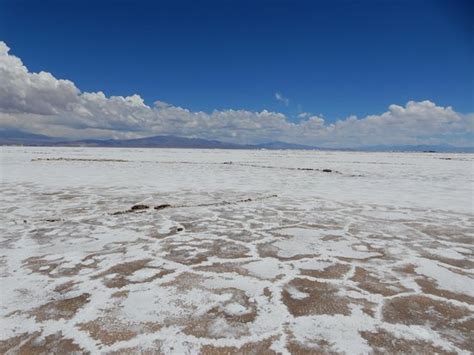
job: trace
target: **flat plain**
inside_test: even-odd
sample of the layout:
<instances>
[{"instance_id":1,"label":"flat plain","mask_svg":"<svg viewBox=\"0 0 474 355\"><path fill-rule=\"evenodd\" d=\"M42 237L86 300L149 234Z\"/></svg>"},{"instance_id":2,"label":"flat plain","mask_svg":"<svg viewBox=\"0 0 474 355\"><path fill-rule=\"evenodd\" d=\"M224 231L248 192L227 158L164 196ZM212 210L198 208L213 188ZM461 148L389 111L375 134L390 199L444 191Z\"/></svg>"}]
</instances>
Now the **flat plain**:
<instances>
[{"instance_id":1,"label":"flat plain","mask_svg":"<svg viewBox=\"0 0 474 355\"><path fill-rule=\"evenodd\" d=\"M143 353L203 354L409 353L472 353L474 349L474 280L473 154L458 154L291 151L1 147L0 260L1 289L0 294L0 353Z\"/></svg>"}]
</instances>

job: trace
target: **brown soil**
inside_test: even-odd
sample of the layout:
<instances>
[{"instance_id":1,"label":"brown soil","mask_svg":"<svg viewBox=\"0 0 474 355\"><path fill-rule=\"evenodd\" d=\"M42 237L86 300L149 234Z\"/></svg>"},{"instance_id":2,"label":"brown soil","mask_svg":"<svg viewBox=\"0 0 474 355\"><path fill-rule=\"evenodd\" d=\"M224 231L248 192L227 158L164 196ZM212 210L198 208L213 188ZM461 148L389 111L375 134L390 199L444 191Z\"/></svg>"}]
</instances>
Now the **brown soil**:
<instances>
[{"instance_id":1,"label":"brown soil","mask_svg":"<svg viewBox=\"0 0 474 355\"><path fill-rule=\"evenodd\" d=\"M219 337L214 334L210 333L210 328L217 319L221 319L232 328L236 336L247 335L249 334L246 323L253 322L257 315L256 306L254 302L250 302L249 298L243 290L232 288L228 288L224 289L216 290L213 291L220 294L227 293L232 293L232 297L220 305L213 308L201 317L188 321L183 331L184 333L200 337L215 338ZM247 311L238 315L229 313L225 310L226 305L236 303L246 308Z\"/></svg>"},{"instance_id":2,"label":"brown soil","mask_svg":"<svg viewBox=\"0 0 474 355\"><path fill-rule=\"evenodd\" d=\"M343 276L352 268L347 264L343 264L337 263L327 267L322 270L301 269L301 274L318 278L337 279L343 278Z\"/></svg>"},{"instance_id":3,"label":"brown soil","mask_svg":"<svg viewBox=\"0 0 474 355\"><path fill-rule=\"evenodd\" d=\"M111 345L117 342L130 340L139 334L156 332L160 330L162 326L158 324L148 322L140 324L129 324L121 321L111 316L105 316L89 322L88 323L80 324L79 328L84 331L88 332L91 337L105 345Z\"/></svg>"},{"instance_id":4,"label":"brown soil","mask_svg":"<svg viewBox=\"0 0 474 355\"><path fill-rule=\"evenodd\" d=\"M474 256L471 256L471 259L467 258L459 260L457 259L453 259L440 256L438 255L428 254L422 256L425 257L425 258L438 261L443 263L446 264L458 267L464 269L473 269L474 267L474 262L472 258L474 258Z\"/></svg>"},{"instance_id":5,"label":"brown soil","mask_svg":"<svg viewBox=\"0 0 474 355\"><path fill-rule=\"evenodd\" d=\"M169 274L173 272L172 270L162 269L158 267L148 266L148 264L152 259L143 259L123 263L115 265L108 269L92 277L95 279L102 277L105 285L110 288L121 288L126 286L130 284L143 283L150 282L165 275ZM132 281L127 278L133 274L133 273L144 268L151 269L157 269L156 274L150 277L140 281ZM106 278L107 275L116 275L112 278Z\"/></svg>"},{"instance_id":6,"label":"brown soil","mask_svg":"<svg viewBox=\"0 0 474 355\"><path fill-rule=\"evenodd\" d=\"M79 296L71 298L59 300L52 301L45 304L29 312L29 314L35 317L37 321L41 322L52 319L56 320L63 319L71 319L77 312L81 308L88 303L90 298L90 294L84 293Z\"/></svg>"},{"instance_id":7,"label":"brown soil","mask_svg":"<svg viewBox=\"0 0 474 355\"><path fill-rule=\"evenodd\" d=\"M390 323L398 323L410 325L422 325L428 322L435 327L440 327L445 326L454 320L458 320L469 315L468 309L455 306L443 301L438 301L422 295L413 295L411 296L403 296L391 299L386 302L383 308L383 316L384 320Z\"/></svg>"},{"instance_id":8,"label":"brown soil","mask_svg":"<svg viewBox=\"0 0 474 355\"><path fill-rule=\"evenodd\" d=\"M240 347L218 347L210 345L204 345L201 349L201 353L204 355L228 355L232 354L241 355L276 355L277 353L270 348L273 340L271 338L257 342L247 343Z\"/></svg>"},{"instance_id":9,"label":"brown soil","mask_svg":"<svg viewBox=\"0 0 474 355\"><path fill-rule=\"evenodd\" d=\"M304 279L294 279L287 284L287 287L293 287L299 291L310 295L308 297L300 299L291 298L291 293L284 289L282 292L283 301L292 315L297 316L302 316L320 314L327 314L332 315L337 314L350 315L349 303L348 299L337 296L338 289L330 284Z\"/></svg>"},{"instance_id":10,"label":"brown soil","mask_svg":"<svg viewBox=\"0 0 474 355\"><path fill-rule=\"evenodd\" d=\"M64 294L72 290L78 283L78 282L71 280L70 280L55 287L54 291L60 293L60 294Z\"/></svg>"},{"instance_id":11,"label":"brown soil","mask_svg":"<svg viewBox=\"0 0 474 355\"><path fill-rule=\"evenodd\" d=\"M456 306L447 302L435 300L425 296L413 296L397 297L386 302L382 311L384 321L391 323L399 323L409 325L419 325L428 326L442 335L461 348L474 352L474 320L469 318L472 314L468 308Z\"/></svg>"},{"instance_id":12,"label":"brown soil","mask_svg":"<svg viewBox=\"0 0 474 355\"><path fill-rule=\"evenodd\" d=\"M432 294L438 296L449 299L453 299L473 305L474 305L474 297L469 296L464 294L455 293L450 291L438 288L437 283L433 280L426 278L419 278L415 280L422 289L424 293Z\"/></svg>"},{"instance_id":13,"label":"brown soil","mask_svg":"<svg viewBox=\"0 0 474 355\"><path fill-rule=\"evenodd\" d=\"M384 296L392 296L400 293L410 291L397 282L388 283L376 277L365 269L360 267L356 267L354 276L350 280L357 282L359 287L369 292L374 293L380 294Z\"/></svg>"},{"instance_id":14,"label":"brown soil","mask_svg":"<svg viewBox=\"0 0 474 355\"><path fill-rule=\"evenodd\" d=\"M280 249L277 247L273 245L273 241L268 243L257 244L259 245L257 247L260 257L264 258L265 257L271 257L283 261L297 260L308 257L315 257L319 255L317 254L300 254L289 257L284 257L279 255Z\"/></svg>"},{"instance_id":15,"label":"brown soil","mask_svg":"<svg viewBox=\"0 0 474 355\"><path fill-rule=\"evenodd\" d=\"M196 252L192 249L179 249L179 247L189 246L189 243L178 243L171 241L165 241L163 244L163 251L167 253L164 257L175 262L178 262L187 265L193 265L201 263L208 260L209 257L214 256L227 259L240 258L247 257L248 255L249 249L239 244L223 240L206 240L201 242L193 248L200 250ZM201 249L207 249L204 251Z\"/></svg>"},{"instance_id":16,"label":"brown soil","mask_svg":"<svg viewBox=\"0 0 474 355\"><path fill-rule=\"evenodd\" d=\"M389 353L393 354L457 354L454 352L449 352L428 342L422 341L409 340L395 337L394 335L384 330L379 330L376 332L361 331L360 334L368 343L372 347L374 354L380 354L380 355Z\"/></svg>"},{"instance_id":17,"label":"brown soil","mask_svg":"<svg viewBox=\"0 0 474 355\"><path fill-rule=\"evenodd\" d=\"M162 345L160 341L154 341L152 346L145 348L139 346L130 348L122 348L118 350L114 351L111 351L107 352L107 355L138 355L136 354L145 355L161 355L164 353L161 349Z\"/></svg>"},{"instance_id":18,"label":"brown soil","mask_svg":"<svg viewBox=\"0 0 474 355\"><path fill-rule=\"evenodd\" d=\"M62 261L59 259L51 261L43 259L42 255L37 257L31 257L27 259L24 260L24 265L29 268L32 272L39 273L44 275L51 276L50 272L54 270L61 265ZM44 268L47 266L49 268Z\"/></svg>"},{"instance_id":19,"label":"brown soil","mask_svg":"<svg viewBox=\"0 0 474 355\"><path fill-rule=\"evenodd\" d=\"M288 332L289 338L286 347L291 354L296 355L333 355L338 354L331 350L331 344L325 340L321 339L311 342L311 345L304 345L294 339L294 337L291 332Z\"/></svg>"},{"instance_id":20,"label":"brown soil","mask_svg":"<svg viewBox=\"0 0 474 355\"><path fill-rule=\"evenodd\" d=\"M236 263L212 263L214 264L204 266L200 266L194 267L195 270L208 272L221 273L237 273L237 274L245 276L249 274L248 270Z\"/></svg>"},{"instance_id":21,"label":"brown soil","mask_svg":"<svg viewBox=\"0 0 474 355\"><path fill-rule=\"evenodd\" d=\"M72 340L63 337L62 333L58 333L46 336L45 338L41 337L39 332L34 333L30 334L25 333L15 337L0 341L0 353L5 354L9 351L14 354L23 355L39 354L43 355L56 354L89 354Z\"/></svg>"}]
</instances>

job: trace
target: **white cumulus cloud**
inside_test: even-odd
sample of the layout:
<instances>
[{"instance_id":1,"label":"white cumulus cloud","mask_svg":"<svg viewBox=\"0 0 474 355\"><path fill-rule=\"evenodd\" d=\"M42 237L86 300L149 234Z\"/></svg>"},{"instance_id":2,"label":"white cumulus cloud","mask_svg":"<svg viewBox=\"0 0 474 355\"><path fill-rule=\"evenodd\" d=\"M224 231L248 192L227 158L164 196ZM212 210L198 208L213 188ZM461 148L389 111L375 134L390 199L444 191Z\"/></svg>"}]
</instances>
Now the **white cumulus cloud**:
<instances>
[{"instance_id":1,"label":"white cumulus cloud","mask_svg":"<svg viewBox=\"0 0 474 355\"><path fill-rule=\"evenodd\" d=\"M405 144L448 143L456 145L467 145L474 132L474 114L462 115L450 107L441 107L430 101L409 102L405 105L390 105L385 113L358 118L352 116L334 123L327 123L322 117L308 113L301 114L299 123L292 122L284 114L265 110L258 112L243 110L216 110L210 113L190 110L160 101L148 106L139 95L107 97L103 92L81 92L72 81L58 79L47 72L31 73L19 58L11 54L5 42L0 42L0 129L16 129L34 133L71 138L127 138L157 135L173 135L211 139L240 143L258 143L277 140L331 147L353 147L378 144ZM278 92L274 97L288 106L289 100Z\"/></svg>"}]
</instances>

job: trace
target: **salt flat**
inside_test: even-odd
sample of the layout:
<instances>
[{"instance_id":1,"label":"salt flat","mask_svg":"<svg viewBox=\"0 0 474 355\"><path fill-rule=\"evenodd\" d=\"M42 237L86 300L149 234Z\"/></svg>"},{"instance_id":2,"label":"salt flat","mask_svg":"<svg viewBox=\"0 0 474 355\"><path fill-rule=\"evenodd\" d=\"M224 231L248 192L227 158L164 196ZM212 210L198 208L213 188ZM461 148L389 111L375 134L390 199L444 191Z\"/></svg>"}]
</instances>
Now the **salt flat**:
<instances>
[{"instance_id":1,"label":"salt flat","mask_svg":"<svg viewBox=\"0 0 474 355\"><path fill-rule=\"evenodd\" d=\"M1 255L0 352L161 353L322 353L418 352L467 353L474 352L474 276L473 155L453 154L144 149L1 147Z\"/></svg>"}]
</instances>

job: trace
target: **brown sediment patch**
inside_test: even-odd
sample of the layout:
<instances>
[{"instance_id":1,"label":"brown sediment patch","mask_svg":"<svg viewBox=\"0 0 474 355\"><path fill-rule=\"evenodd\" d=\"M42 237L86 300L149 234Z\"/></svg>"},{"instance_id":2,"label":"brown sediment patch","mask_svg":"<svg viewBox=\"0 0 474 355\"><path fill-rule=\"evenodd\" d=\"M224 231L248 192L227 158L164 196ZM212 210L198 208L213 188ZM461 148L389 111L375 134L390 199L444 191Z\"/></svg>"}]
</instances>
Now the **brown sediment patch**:
<instances>
[{"instance_id":1,"label":"brown sediment patch","mask_svg":"<svg viewBox=\"0 0 474 355\"><path fill-rule=\"evenodd\" d=\"M347 264L336 263L325 268L321 270L305 269L300 269L300 273L303 275L310 276L318 278L335 279L339 279L343 278L346 273L351 269L351 266Z\"/></svg>"},{"instance_id":2,"label":"brown sediment patch","mask_svg":"<svg viewBox=\"0 0 474 355\"><path fill-rule=\"evenodd\" d=\"M315 347L306 346L296 341L289 341L286 346L286 347L291 354L298 355L334 355L338 354L337 352L328 350L330 349L329 343L321 339L317 344L310 344Z\"/></svg>"},{"instance_id":3,"label":"brown sediment patch","mask_svg":"<svg viewBox=\"0 0 474 355\"><path fill-rule=\"evenodd\" d=\"M116 350L107 352L107 355L138 355L136 354L145 355L161 355L165 352L161 349L162 347L162 342L157 340L158 341L154 341L152 345L147 347L143 347L139 346L133 347L123 348Z\"/></svg>"},{"instance_id":4,"label":"brown sediment patch","mask_svg":"<svg viewBox=\"0 0 474 355\"><path fill-rule=\"evenodd\" d=\"M55 230L55 228L51 227L42 227L40 228L36 228L32 230L29 231L29 237L33 240L40 245L52 245L51 237L47 235Z\"/></svg>"},{"instance_id":5,"label":"brown sediment patch","mask_svg":"<svg viewBox=\"0 0 474 355\"><path fill-rule=\"evenodd\" d=\"M169 245L162 248L168 253L164 255L164 258L172 261L186 265L200 264L208 259L211 255L207 252L196 252L196 249L177 249L176 247L182 246L186 246L185 242L182 244L178 244L172 243L175 245L169 246Z\"/></svg>"},{"instance_id":6,"label":"brown sediment patch","mask_svg":"<svg viewBox=\"0 0 474 355\"><path fill-rule=\"evenodd\" d=\"M376 309L375 309L377 305L375 303L367 302L369 301L364 301L359 299L355 299L351 298L351 301L354 303L359 304L363 307L361 308L364 313L372 317L375 317L376 313Z\"/></svg>"},{"instance_id":7,"label":"brown sediment patch","mask_svg":"<svg viewBox=\"0 0 474 355\"><path fill-rule=\"evenodd\" d=\"M444 225L439 223L427 225L415 222L405 224L409 226L416 229L420 232L425 234L434 239L439 240L445 240L451 242L472 245L472 240L473 236L472 231L469 227L463 227L452 225Z\"/></svg>"},{"instance_id":8,"label":"brown sediment patch","mask_svg":"<svg viewBox=\"0 0 474 355\"><path fill-rule=\"evenodd\" d=\"M378 304L367 300L367 299L363 298L359 298L353 297L348 296L347 298L351 304L358 305L362 311L363 312L368 315L372 317L375 317ZM347 289L352 291L359 292L359 290L353 289Z\"/></svg>"},{"instance_id":9,"label":"brown sediment patch","mask_svg":"<svg viewBox=\"0 0 474 355\"><path fill-rule=\"evenodd\" d=\"M64 283L57 285L54 289L54 291L59 293L62 294L66 293L70 291L74 288L74 286L78 284L79 283L73 280L71 280Z\"/></svg>"},{"instance_id":10,"label":"brown sediment patch","mask_svg":"<svg viewBox=\"0 0 474 355\"><path fill-rule=\"evenodd\" d=\"M285 261L298 260L305 258L318 256L319 255L314 253L312 254L299 254L288 257L280 256L279 253L281 250L277 247L272 244L275 242L267 242L269 243L264 243L258 244L257 249L260 257L264 258L266 257L270 257L275 258L281 261Z\"/></svg>"},{"instance_id":11,"label":"brown sediment patch","mask_svg":"<svg viewBox=\"0 0 474 355\"><path fill-rule=\"evenodd\" d=\"M107 288L121 288L129 284L146 283L162 277L173 272L173 270L163 269L159 267L151 266L147 266L151 259L143 259L132 261L115 265L104 271L92 277L92 279L103 278L103 282ZM154 275L139 281L133 281L128 278L141 269L156 269L157 271ZM108 279L108 275L114 276Z\"/></svg>"},{"instance_id":12,"label":"brown sediment patch","mask_svg":"<svg viewBox=\"0 0 474 355\"><path fill-rule=\"evenodd\" d=\"M69 201L70 200L77 199L81 196L77 195L76 195L65 193L64 193L59 196L60 201L61 200L65 200Z\"/></svg>"},{"instance_id":13,"label":"brown sediment patch","mask_svg":"<svg viewBox=\"0 0 474 355\"><path fill-rule=\"evenodd\" d=\"M117 342L130 340L140 334L157 332L163 327L158 324L149 322L141 323L130 323L122 322L117 318L110 316L104 316L106 317L101 317L89 322L80 324L79 328L84 331L88 332L93 339L100 342L105 345L111 345Z\"/></svg>"},{"instance_id":14,"label":"brown sediment patch","mask_svg":"<svg viewBox=\"0 0 474 355\"><path fill-rule=\"evenodd\" d=\"M286 346L287 350L292 354L299 355L333 355L338 353L331 350L331 344L327 340L323 339L317 339L307 340L305 345L300 342L295 337L291 330L287 328L286 331L288 338Z\"/></svg>"},{"instance_id":15,"label":"brown sediment patch","mask_svg":"<svg viewBox=\"0 0 474 355\"><path fill-rule=\"evenodd\" d=\"M70 319L75 316L79 309L81 308L90 301L90 294L85 293L78 296L70 298L51 301L39 307L28 312L28 314L35 317L37 321L41 322L52 319L54 320L65 319Z\"/></svg>"},{"instance_id":16,"label":"brown sediment patch","mask_svg":"<svg viewBox=\"0 0 474 355\"><path fill-rule=\"evenodd\" d=\"M402 266L397 268L394 268L394 272L395 271L407 274L416 275L417 275L416 270L416 266L412 264L406 264Z\"/></svg>"},{"instance_id":17,"label":"brown sediment patch","mask_svg":"<svg viewBox=\"0 0 474 355\"><path fill-rule=\"evenodd\" d=\"M116 274L112 279L103 280L107 287L122 287L129 283L127 276L133 275L133 273L146 267L151 260L152 259L142 259L140 260L136 260L115 265L104 271L98 274L93 276L92 279L95 279L109 275Z\"/></svg>"},{"instance_id":18,"label":"brown sediment patch","mask_svg":"<svg viewBox=\"0 0 474 355\"><path fill-rule=\"evenodd\" d=\"M309 223L304 224L309 228L314 229L318 229L330 231L334 231L336 230L343 229L345 225L336 220L328 221L327 221L324 219L317 222ZM337 237L335 236L330 236L333 237Z\"/></svg>"},{"instance_id":19,"label":"brown sediment patch","mask_svg":"<svg viewBox=\"0 0 474 355\"><path fill-rule=\"evenodd\" d=\"M60 267L64 264L67 264L63 257L59 257L54 260L46 260L43 255L42 257L30 257L24 261L25 266L34 272L48 276L52 278L57 278L77 275L81 270L86 269L94 269L98 266L98 261L89 256L83 259L81 263L76 264L72 267ZM84 264L84 261L92 259L94 262L88 264ZM110 254L105 252L104 254Z\"/></svg>"},{"instance_id":20,"label":"brown sediment patch","mask_svg":"<svg viewBox=\"0 0 474 355\"><path fill-rule=\"evenodd\" d=\"M334 286L330 284L300 278L296 278L289 282L282 291L282 298L290 313L295 316L302 316L320 314L327 314L332 315L337 314L350 315L349 300L337 295L338 289ZM294 293L301 293L301 297L295 297ZM296 291L291 292L291 288Z\"/></svg>"},{"instance_id":21,"label":"brown sediment patch","mask_svg":"<svg viewBox=\"0 0 474 355\"><path fill-rule=\"evenodd\" d=\"M366 340L368 344L372 347L374 354L380 354L380 355L389 353L392 354L446 354L457 354L453 351L448 351L433 344L422 340L411 340L399 338L383 329L380 329L375 332L363 331L359 332L362 337Z\"/></svg>"},{"instance_id":22,"label":"brown sediment patch","mask_svg":"<svg viewBox=\"0 0 474 355\"><path fill-rule=\"evenodd\" d=\"M129 294L129 290L121 290L123 291L118 291L113 293L111 296L113 298L127 298Z\"/></svg>"},{"instance_id":23,"label":"brown sediment patch","mask_svg":"<svg viewBox=\"0 0 474 355\"><path fill-rule=\"evenodd\" d=\"M243 258L248 256L249 249L243 245L224 240L203 240L191 246L189 243L183 242L167 241L163 245L163 251L166 253L164 258L187 265L198 264L204 262L210 257L215 256L226 259Z\"/></svg>"},{"instance_id":24,"label":"brown sediment patch","mask_svg":"<svg viewBox=\"0 0 474 355\"><path fill-rule=\"evenodd\" d=\"M64 338L61 332L42 337L38 331L30 334L26 333L21 334L21 335L0 341L0 353L4 354L9 353L21 355L42 354L90 354L83 349L71 339Z\"/></svg>"},{"instance_id":25,"label":"brown sediment patch","mask_svg":"<svg viewBox=\"0 0 474 355\"><path fill-rule=\"evenodd\" d=\"M471 255L471 257L467 256L466 257L465 259L455 259L444 257L438 255L432 254L424 254L423 257L429 259L438 261L442 263L458 267L464 269L473 269L474 267L474 258L473 260Z\"/></svg>"},{"instance_id":26,"label":"brown sediment patch","mask_svg":"<svg viewBox=\"0 0 474 355\"><path fill-rule=\"evenodd\" d=\"M474 321L471 317L472 315L468 308L464 307L456 306L448 302L431 299L430 297L419 295L397 297L385 302L382 310L383 320L390 323L399 323L409 325L421 325L428 326L442 335L461 348L473 351L474 347L474 341L473 337L474 331Z\"/></svg>"},{"instance_id":27,"label":"brown sediment patch","mask_svg":"<svg viewBox=\"0 0 474 355\"><path fill-rule=\"evenodd\" d=\"M57 268L63 263L62 259L64 258L60 257L54 260L45 260L43 256L39 256L35 257L31 257L24 260L23 263L25 266L33 272L38 273L52 277L53 277L50 273Z\"/></svg>"},{"instance_id":28,"label":"brown sediment patch","mask_svg":"<svg viewBox=\"0 0 474 355\"><path fill-rule=\"evenodd\" d=\"M356 261L360 262L375 259L385 258L388 259L384 249L380 248L376 248L367 243L362 243L357 245L363 245L368 249L363 251L365 253L375 253L378 255L370 255L366 257L362 258L356 258L340 256L336 256L339 260L347 262L351 262ZM352 249L356 251L361 251L354 248L356 245L352 245Z\"/></svg>"},{"instance_id":29,"label":"brown sediment patch","mask_svg":"<svg viewBox=\"0 0 474 355\"><path fill-rule=\"evenodd\" d=\"M237 230L230 230L223 232L220 231L215 233L215 235L225 237L232 240L237 240L243 242L252 242L257 241L263 238L263 236L250 230L246 230L242 228L241 228ZM252 229L252 227L249 228Z\"/></svg>"},{"instance_id":30,"label":"brown sediment patch","mask_svg":"<svg viewBox=\"0 0 474 355\"><path fill-rule=\"evenodd\" d=\"M254 221L249 223L249 229L252 230L262 229L266 227L266 224L258 221Z\"/></svg>"},{"instance_id":31,"label":"brown sediment patch","mask_svg":"<svg viewBox=\"0 0 474 355\"><path fill-rule=\"evenodd\" d=\"M231 294L231 297L227 300L209 310L206 314L192 319L187 322L183 331L186 334L198 337L217 338L225 337L225 333L230 332L234 338L250 334L246 324L254 321L257 315L256 303L250 300L244 291L236 288L226 288L224 289L216 289L212 291L217 294ZM232 307L239 307L239 311L234 311ZM216 326L216 322L220 322L219 325Z\"/></svg>"},{"instance_id":32,"label":"brown sediment patch","mask_svg":"<svg viewBox=\"0 0 474 355\"><path fill-rule=\"evenodd\" d=\"M275 339L271 338L256 342L250 342L243 345L239 347L220 347L212 345L206 345L202 346L200 350L201 354L206 355L220 355L243 354L250 355L252 354L271 355L275 355L278 353L271 349L272 343Z\"/></svg>"},{"instance_id":33,"label":"brown sediment patch","mask_svg":"<svg viewBox=\"0 0 474 355\"><path fill-rule=\"evenodd\" d=\"M5 250L7 249L11 249L15 246L14 245L18 240L17 236L8 236L4 235L2 238L2 240L0 242L0 248ZM6 259L6 256L3 256L2 259Z\"/></svg>"},{"instance_id":34,"label":"brown sediment patch","mask_svg":"<svg viewBox=\"0 0 474 355\"><path fill-rule=\"evenodd\" d=\"M422 289L424 293L430 294L449 299L451 299L463 302L470 304L474 304L474 297L468 295L457 293L447 290L439 288L439 287L436 281L428 277L421 275L416 272L416 266L412 264L408 264L393 270L408 274L413 275L415 281ZM463 273L462 276L470 276L469 274ZM455 272L455 271L450 268L451 271Z\"/></svg>"},{"instance_id":35,"label":"brown sediment patch","mask_svg":"<svg viewBox=\"0 0 474 355\"><path fill-rule=\"evenodd\" d=\"M83 262L90 259L94 259L94 263L94 264L99 262L93 258L98 257L106 256L114 254L126 254L127 250L127 248L123 246L116 247L114 248L110 248L106 246L105 250L92 253L83 258L82 261ZM89 265L90 266L93 264Z\"/></svg>"},{"instance_id":36,"label":"brown sediment patch","mask_svg":"<svg viewBox=\"0 0 474 355\"><path fill-rule=\"evenodd\" d=\"M471 271L465 271L461 269L461 270L458 268L452 267L445 265L440 265L440 267L443 267L453 272L463 276L466 276L472 279L474 278L474 276Z\"/></svg>"},{"instance_id":37,"label":"brown sediment patch","mask_svg":"<svg viewBox=\"0 0 474 355\"><path fill-rule=\"evenodd\" d=\"M263 292L264 296L266 296L270 301L272 297L272 291L267 287L266 286L263 290Z\"/></svg>"},{"instance_id":38,"label":"brown sediment patch","mask_svg":"<svg viewBox=\"0 0 474 355\"><path fill-rule=\"evenodd\" d=\"M2 340L0 340L0 353L6 355L7 351L19 353L19 349L20 345L29 339L32 338L34 339L40 335L40 332L35 332L33 333L23 333L19 335L9 338Z\"/></svg>"},{"instance_id":39,"label":"brown sediment patch","mask_svg":"<svg viewBox=\"0 0 474 355\"><path fill-rule=\"evenodd\" d=\"M359 288L363 289L369 292L374 293L380 294L384 296L392 296L404 292L411 291L403 286L397 282L388 283L370 273L365 269L361 267L356 267L354 275L350 280L357 282Z\"/></svg>"},{"instance_id":40,"label":"brown sediment patch","mask_svg":"<svg viewBox=\"0 0 474 355\"><path fill-rule=\"evenodd\" d=\"M433 280L425 277L423 278L418 278L415 280L422 289L424 293L432 294L443 298L452 299L467 303L473 305L474 303L474 297L468 295L456 293L446 290L439 288L437 283Z\"/></svg>"},{"instance_id":41,"label":"brown sediment patch","mask_svg":"<svg viewBox=\"0 0 474 355\"><path fill-rule=\"evenodd\" d=\"M326 235L320 238L323 241L335 241L343 239L341 236L333 235Z\"/></svg>"},{"instance_id":42,"label":"brown sediment patch","mask_svg":"<svg viewBox=\"0 0 474 355\"><path fill-rule=\"evenodd\" d=\"M198 266L197 266L192 269L199 271L219 273L236 273L243 276L248 276L250 272L246 269L242 267L240 263L217 263L217 262L210 265Z\"/></svg>"},{"instance_id":43,"label":"brown sediment patch","mask_svg":"<svg viewBox=\"0 0 474 355\"><path fill-rule=\"evenodd\" d=\"M172 280L161 284L161 287L172 287L176 288L176 290L181 292L188 291L194 288L202 288L201 285L206 279L206 277L195 273L187 272L183 272L177 276Z\"/></svg>"}]
</instances>

